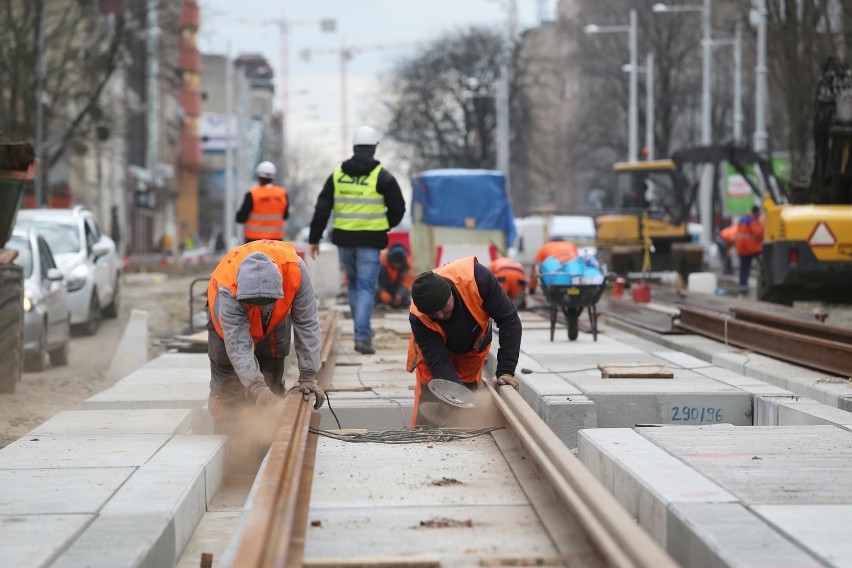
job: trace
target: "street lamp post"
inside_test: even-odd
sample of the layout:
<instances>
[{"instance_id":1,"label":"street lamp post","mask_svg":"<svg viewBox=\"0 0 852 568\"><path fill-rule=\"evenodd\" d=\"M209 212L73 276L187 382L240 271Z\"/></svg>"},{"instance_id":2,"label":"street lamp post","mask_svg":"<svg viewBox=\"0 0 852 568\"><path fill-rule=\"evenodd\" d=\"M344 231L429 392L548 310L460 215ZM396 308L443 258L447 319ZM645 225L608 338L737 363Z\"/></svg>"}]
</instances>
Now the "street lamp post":
<instances>
[{"instance_id":1,"label":"street lamp post","mask_svg":"<svg viewBox=\"0 0 852 568\"><path fill-rule=\"evenodd\" d=\"M768 135L766 127L767 85L767 71L766 54L767 32L766 26L767 14L766 0L758 0L757 15L758 20L757 31L757 49L755 103L755 128L753 138L754 150L759 153L766 152L768 148Z\"/></svg>"},{"instance_id":2,"label":"street lamp post","mask_svg":"<svg viewBox=\"0 0 852 568\"><path fill-rule=\"evenodd\" d=\"M652 8L654 13L700 12L702 27L702 73L701 142L704 147L712 144L712 53L713 43L711 35L712 14L711 7L711 0L704 0L702 5L671 6L663 3L654 4ZM713 233L713 218L712 213L713 191L713 166L705 165L702 173L699 191L699 212L702 229L701 236L701 243L706 249L712 243Z\"/></svg>"},{"instance_id":3,"label":"street lamp post","mask_svg":"<svg viewBox=\"0 0 852 568\"><path fill-rule=\"evenodd\" d=\"M638 67L638 72L646 74L646 121L645 142L646 158L649 162L655 158L655 134L654 130L655 118L654 83L654 57L653 53L648 53L646 57L646 65ZM630 71L630 65L623 66L624 71Z\"/></svg>"},{"instance_id":4,"label":"street lamp post","mask_svg":"<svg viewBox=\"0 0 852 568\"><path fill-rule=\"evenodd\" d=\"M733 123L733 136L734 142L739 143L743 142L743 124L744 118L742 106L742 57L741 24L737 21L735 35L733 38L719 39L713 41L713 47L732 46L734 50L734 81L733 106L734 110Z\"/></svg>"},{"instance_id":5,"label":"street lamp post","mask_svg":"<svg viewBox=\"0 0 852 568\"><path fill-rule=\"evenodd\" d=\"M634 162L638 160L638 45L637 22L637 13L635 9L631 9L629 15L629 26L618 25L614 26L599 26L591 23L584 28L585 34L610 33L621 33L625 32L629 34L630 63L628 125L628 161Z\"/></svg>"}]
</instances>

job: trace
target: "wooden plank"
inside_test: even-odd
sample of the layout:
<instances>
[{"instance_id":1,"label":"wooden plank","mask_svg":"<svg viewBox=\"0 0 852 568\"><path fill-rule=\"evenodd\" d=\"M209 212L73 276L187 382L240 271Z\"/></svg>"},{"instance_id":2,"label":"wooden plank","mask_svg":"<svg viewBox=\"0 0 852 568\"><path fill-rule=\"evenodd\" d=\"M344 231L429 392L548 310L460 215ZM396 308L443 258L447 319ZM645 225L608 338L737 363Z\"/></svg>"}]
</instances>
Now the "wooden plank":
<instances>
[{"instance_id":1,"label":"wooden plank","mask_svg":"<svg viewBox=\"0 0 852 568\"><path fill-rule=\"evenodd\" d=\"M598 367L601 371L601 378L662 378L669 379L673 378L673 373L665 367L654 363L637 363L629 365L617 364L599 364Z\"/></svg>"}]
</instances>

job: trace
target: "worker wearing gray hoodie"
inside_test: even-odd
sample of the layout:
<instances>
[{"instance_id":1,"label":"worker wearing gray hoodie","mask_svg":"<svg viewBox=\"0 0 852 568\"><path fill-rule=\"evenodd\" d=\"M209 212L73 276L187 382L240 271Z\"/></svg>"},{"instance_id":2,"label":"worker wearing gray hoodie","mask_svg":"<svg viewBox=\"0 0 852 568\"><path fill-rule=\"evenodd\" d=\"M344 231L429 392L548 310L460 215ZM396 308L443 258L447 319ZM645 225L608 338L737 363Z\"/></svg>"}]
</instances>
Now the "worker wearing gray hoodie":
<instances>
[{"instance_id":1,"label":"worker wearing gray hoodie","mask_svg":"<svg viewBox=\"0 0 852 568\"><path fill-rule=\"evenodd\" d=\"M316 383L316 374L319 367L320 331L316 301L307 267L295 252L292 244L280 241L259 240L236 247L227 253L212 273L208 290L208 354L211 366L211 375L209 407L218 430L228 430L227 422L231 408L251 403L263 406L277 403L284 392L283 374L285 357L290 353L290 337L293 330L299 372L298 387L306 397L314 394L314 408L318 410L325 400L325 393Z\"/></svg>"}]
</instances>

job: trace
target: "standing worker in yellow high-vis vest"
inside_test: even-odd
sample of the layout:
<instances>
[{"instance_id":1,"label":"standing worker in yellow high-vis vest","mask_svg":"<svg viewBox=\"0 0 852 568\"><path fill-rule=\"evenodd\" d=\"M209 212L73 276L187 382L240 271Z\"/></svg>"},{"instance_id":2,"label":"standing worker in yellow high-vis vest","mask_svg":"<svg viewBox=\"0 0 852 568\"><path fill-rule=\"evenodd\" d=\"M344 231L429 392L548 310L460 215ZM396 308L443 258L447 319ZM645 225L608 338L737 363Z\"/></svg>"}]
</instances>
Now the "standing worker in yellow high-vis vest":
<instances>
[{"instance_id":1,"label":"standing worker in yellow high-vis vest","mask_svg":"<svg viewBox=\"0 0 852 568\"><path fill-rule=\"evenodd\" d=\"M289 204L285 188L273 184L276 174L276 167L270 162L264 161L257 165L256 172L258 185L246 193L244 201L240 209L236 214L236 223L245 223L244 234L246 243L261 239L284 240L284 223L288 216Z\"/></svg>"},{"instance_id":2,"label":"standing worker in yellow high-vis vest","mask_svg":"<svg viewBox=\"0 0 852 568\"><path fill-rule=\"evenodd\" d=\"M338 247L339 258L347 276L349 305L354 323L354 349L363 354L373 354L371 320L380 266L380 251L387 247L389 230L401 221L405 213L405 203L398 182L374 157L380 134L369 126L361 126L355 132L353 138L353 156L338 166L327 180L317 200L309 236L312 259L319 253L319 243L332 211L334 215L331 241Z\"/></svg>"}]
</instances>

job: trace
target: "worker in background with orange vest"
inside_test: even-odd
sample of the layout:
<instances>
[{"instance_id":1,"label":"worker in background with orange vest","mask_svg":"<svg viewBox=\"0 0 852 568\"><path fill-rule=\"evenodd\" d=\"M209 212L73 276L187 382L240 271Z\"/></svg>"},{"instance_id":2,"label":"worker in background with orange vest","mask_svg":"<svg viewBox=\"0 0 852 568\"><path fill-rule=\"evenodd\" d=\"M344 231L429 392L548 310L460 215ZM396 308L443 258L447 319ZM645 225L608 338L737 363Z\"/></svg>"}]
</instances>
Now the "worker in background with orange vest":
<instances>
[{"instance_id":1,"label":"worker in background with orange vest","mask_svg":"<svg viewBox=\"0 0 852 568\"><path fill-rule=\"evenodd\" d=\"M261 239L284 240L284 223L288 216L289 204L285 188L273 184L277 172L274 164L268 161L264 161L257 165L256 172L258 185L246 193L242 206L236 214L236 223L245 223L244 236L246 243Z\"/></svg>"},{"instance_id":2,"label":"worker in background with orange vest","mask_svg":"<svg viewBox=\"0 0 852 568\"><path fill-rule=\"evenodd\" d=\"M295 350L298 361L298 387L306 398L314 394L316 410L325 402L325 393L315 382L320 363L320 328L315 297L307 267L297 254L292 244L280 241L262 240L241 245L228 251L212 273L208 289L208 353L211 369L209 409L213 415L215 433L231 433L238 431L240 411L247 405L269 406L279 402L284 391L283 375L285 358L290 352L291 328L295 328Z\"/></svg>"},{"instance_id":3,"label":"worker in background with orange vest","mask_svg":"<svg viewBox=\"0 0 852 568\"><path fill-rule=\"evenodd\" d=\"M414 278L411 261L407 249L402 245L396 242L380 254L380 268L375 300L381 305L385 305L394 308L408 308L410 304L410 289Z\"/></svg>"},{"instance_id":4,"label":"worker in background with orange vest","mask_svg":"<svg viewBox=\"0 0 852 568\"><path fill-rule=\"evenodd\" d=\"M526 273L522 264L508 257L499 257L491 262L489 266L490 271L494 274L502 288L517 307L525 307L526 303L526 288L527 284Z\"/></svg>"},{"instance_id":5,"label":"worker in background with orange vest","mask_svg":"<svg viewBox=\"0 0 852 568\"><path fill-rule=\"evenodd\" d=\"M733 273L731 257L731 249L735 244L737 229L736 223L722 229L715 240L722 262L723 274L729 275Z\"/></svg>"},{"instance_id":6,"label":"worker in background with orange vest","mask_svg":"<svg viewBox=\"0 0 852 568\"><path fill-rule=\"evenodd\" d=\"M537 253L531 271L529 286L529 290L531 294L536 292L538 278L538 265L542 263L546 258L555 257L561 262L567 262L578 256L578 250L575 244L572 242L555 239L544 244Z\"/></svg>"},{"instance_id":7,"label":"worker in background with orange vest","mask_svg":"<svg viewBox=\"0 0 852 568\"><path fill-rule=\"evenodd\" d=\"M762 252L762 244L764 232L764 226L759 207L753 206L750 214L744 215L738 223L735 241L735 249L740 260L739 277L740 295L748 296L748 280L753 259Z\"/></svg>"},{"instance_id":8,"label":"worker in background with orange vest","mask_svg":"<svg viewBox=\"0 0 852 568\"><path fill-rule=\"evenodd\" d=\"M420 274L412 285L412 302L409 318L411 332L406 369L416 375L415 398L411 426L432 424L420 411L420 402L440 402L427 386L434 378L454 382L472 391L481 386L481 375L492 340L491 319L500 330L500 343L497 355L496 386L509 385L518 390L518 383L514 376L520 353L522 326L516 307L503 290L494 275L474 257L465 257L451 262L431 271Z\"/></svg>"}]
</instances>

